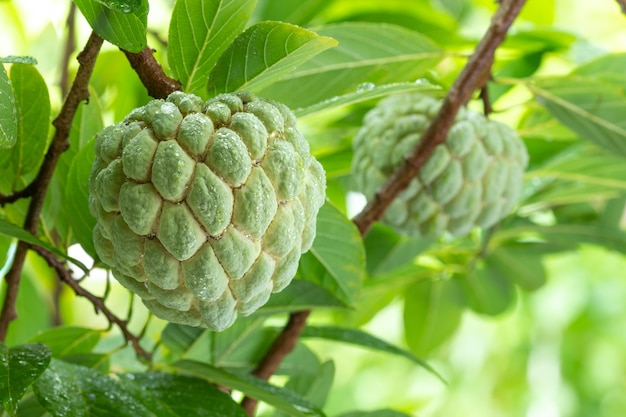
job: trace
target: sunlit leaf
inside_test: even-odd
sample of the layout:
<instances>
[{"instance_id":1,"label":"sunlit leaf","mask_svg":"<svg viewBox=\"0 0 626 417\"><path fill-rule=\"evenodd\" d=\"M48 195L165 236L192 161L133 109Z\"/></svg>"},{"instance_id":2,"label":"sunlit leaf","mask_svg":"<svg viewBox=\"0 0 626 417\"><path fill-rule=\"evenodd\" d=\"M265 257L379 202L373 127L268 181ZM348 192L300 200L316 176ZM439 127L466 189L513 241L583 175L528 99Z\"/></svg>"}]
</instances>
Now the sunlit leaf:
<instances>
[{"instance_id":1,"label":"sunlit leaf","mask_svg":"<svg viewBox=\"0 0 626 417\"><path fill-rule=\"evenodd\" d=\"M331 389L335 374L335 366L333 361L327 361L318 365L315 373L302 373L291 376L285 385L285 388L297 393L317 407L321 409L324 405ZM276 413L275 417L286 417L287 415L283 413Z\"/></svg>"},{"instance_id":2,"label":"sunlit leaf","mask_svg":"<svg viewBox=\"0 0 626 417\"><path fill-rule=\"evenodd\" d=\"M341 302L328 290L312 282L304 281L300 279L294 279L287 288L278 293L272 295L267 303L258 310L258 314L273 314L279 312L290 312L299 311L316 308L337 308L346 306Z\"/></svg>"},{"instance_id":3,"label":"sunlit leaf","mask_svg":"<svg viewBox=\"0 0 626 417\"><path fill-rule=\"evenodd\" d=\"M138 52L146 47L146 37L148 6L148 0L140 0L141 4L132 12L125 12L129 8L123 5L130 0L105 0L110 5L117 2L124 11L119 11L104 5L102 2L91 0L73 0L94 31L104 39L125 50L132 52Z\"/></svg>"},{"instance_id":4,"label":"sunlit leaf","mask_svg":"<svg viewBox=\"0 0 626 417\"><path fill-rule=\"evenodd\" d=\"M206 85L209 74L220 56L244 28L256 4L256 0L221 0L208 2L201 0L180 0L175 3L170 23L169 35L168 62L175 76L182 84L183 91L196 94L202 96L206 96Z\"/></svg>"},{"instance_id":5,"label":"sunlit leaf","mask_svg":"<svg viewBox=\"0 0 626 417\"><path fill-rule=\"evenodd\" d=\"M295 417L303 417L324 416L323 412L298 395L290 391L270 384L265 381L252 376L248 374L235 374L207 364L194 361L184 360L174 363L174 368L180 371L242 392L246 395L266 403L281 411Z\"/></svg>"},{"instance_id":6,"label":"sunlit leaf","mask_svg":"<svg viewBox=\"0 0 626 417\"><path fill-rule=\"evenodd\" d=\"M339 42L338 46L323 52L298 68L281 81L262 91L261 95L278 100L293 108L307 107L343 94L355 92L362 83L385 84L406 81L413 82L443 59L444 53L432 41L417 32L389 24L347 22L314 28L317 34L335 39Z\"/></svg>"},{"instance_id":7,"label":"sunlit leaf","mask_svg":"<svg viewBox=\"0 0 626 417\"><path fill-rule=\"evenodd\" d=\"M281 22L261 22L252 26L236 38L226 51L220 57L209 77L209 83L208 90L211 95L238 90L257 92L271 85L291 72L300 65L326 49L336 46L337 42L329 37L321 36L304 28Z\"/></svg>"},{"instance_id":8,"label":"sunlit leaf","mask_svg":"<svg viewBox=\"0 0 626 417\"><path fill-rule=\"evenodd\" d=\"M0 401L4 410L11 416L15 416L18 404L28 387L36 381L49 365L51 357L51 352L44 344L34 344L20 345L10 348L0 343Z\"/></svg>"},{"instance_id":9,"label":"sunlit leaf","mask_svg":"<svg viewBox=\"0 0 626 417\"><path fill-rule=\"evenodd\" d=\"M260 3L258 12L259 16L259 20L270 20L286 22L302 26L306 26L309 22L330 5L333 3L333 0L303 0L297 1L271 0Z\"/></svg>"},{"instance_id":10,"label":"sunlit leaf","mask_svg":"<svg viewBox=\"0 0 626 417\"><path fill-rule=\"evenodd\" d=\"M401 412L388 409L381 409L383 410L367 411L358 411L346 413L340 415L337 417L410 417L410 415Z\"/></svg>"},{"instance_id":11,"label":"sunlit leaf","mask_svg":"<svg viewBox=\"0 0 626 417\"><path fill-rule=\"evenodd\" d=\"M136 11L141 5L141 0L94 0L113 10L118 12L125 13L131 13Z\"/></svg>"},{"instance_id":12,"label":"sunlit leaf","mask_svg":"<svg viewBox=\"0 0 626 417\"><path fill-rule=\"evenodd\" d=\"M41 332L31 339L31 342L37 342L45 344L51 351L53 357L60 358L71 355L90 353L99 341L102 335L101 331L93 329L70 326L64 326L46 330Z\"/></svg>"},{"instance_id":13,"label":"sunlit leaf","mask_svg":"<svg viewBox=\"0 0 626 417\"><path fill-rule=\"evenodd\" d=\"M352 305L356 300L364 273L365 262L363 245L360 234L352 222L347 219L343 213L327 202L321 209L318 215L316 237L311 249L301 259L297 275L302 279L312 282L328 290L339 300L347 305Z\"/></svg>"},{"instance_id":14,"label":"sunlit leaf","mask_svg":"<svg viewBox=\"0 0 626 417\"><path fill-rule=\"evenodd\" d=\"M17 115L15 99L13 93L8 77L3 65L0 64L0 149L11 148L15 144L17 137Z\"/></svg>"},{"instance_id":15,"label":"sunlit leaf","mask_svg":"<svg viewBox=\"0 0 626 417\"><path fill-rule=\"evenodd\" d=\"M460 278L460 283L464 290L466 297L468 306L476 312L488 315L496 315L505 311L511 306L515 299L515 290L512 284L504 274L502 270L492 263L485 261L479 261L475 269Z\"/></svg>"},{"instance_id":16,"label":"sunlit leaf","mask_svg":"<svg viewBox=\"0 0 626 417\"><path fill-rule=\"evenodd\" d=\"M34 65L38 64L37 59L31 56L14 56L10 55L8 56L0 57L0 63L10 63L25 64Z\"/></svg>"}]
</instances>

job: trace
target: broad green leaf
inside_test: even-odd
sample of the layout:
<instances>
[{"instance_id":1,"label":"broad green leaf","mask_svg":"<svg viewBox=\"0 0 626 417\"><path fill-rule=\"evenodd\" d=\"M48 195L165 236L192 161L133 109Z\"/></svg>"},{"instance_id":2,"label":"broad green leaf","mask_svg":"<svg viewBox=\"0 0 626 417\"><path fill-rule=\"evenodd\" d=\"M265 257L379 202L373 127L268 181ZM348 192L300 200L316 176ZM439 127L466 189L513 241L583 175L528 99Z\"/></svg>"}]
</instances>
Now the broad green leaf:
<instances>
[{"instance_id":1,"label":"broad green leaf","mask_svg":"<svg viewBox=\"0 0 626 417\"><path fill-rule=\"evenodd\" d=\"M351 412L339 415L338 417L410 417L410 415L400 412L389 409L381 409L383 410L367 411L359 411Z\"/></svg>"},{"instance_id":2,"label":"broad green leaf","mask_svg":"<svg viewBox=\"0 0 626 417\"><path fill-rule=\"evenodd\" d=\"M548 245L541 243L510 243L506 245L497 247L486 257L486 262L490 264L504 276L524 289L529 290L534 290L542 286L546 281L546 273L542 263L542 257L549 252Z\"/></svg>"},{"instance_id":3,"label":"broad green leaf","mask_svg":"<svg viewBox=\"0 0 626 417\"><path fill-rule=\"evenodd\" d=\"M256 93L278 81L302 64L321 52L338 44L335 40L324 36L320 36L313 32L303 28L282 22L261 22L252 26L238 36L218 60L209 77L208 91L211 96L221 93L242 90Z\"/></svg>"},{"instance_id":4,"label":"broad green leaf","mask_svg":"<svg viewBox=\"0 0 626 417\"><path fill-rule=\"evenodd\" d=\"M202 379L181 375L175 375L157 372L142 373L124 374L120 375L121 386L125 389L139 402L155 416L162 417L189 417L193 416L214 417L247 417L242 407L227 394L221 391L214 385Z\"/></svg>"},{"instance_id":5,"label":"broad green leaf","mask_svg":"<svg viewBox=\"0 0 626 417\"><path fill-rule=\"evenodd\" d=\"M261 3L257 11L259 20L267 20L282 21L301 26L307 26L316 16L333 3L333 0L304 0L298 1L268 0Z\"/></svg>"},{"instance_id":6,"label":"broad green leaf","mask_svg":"<svg viewBox=\"0 0 626 417\"><path fill-rule=\"evenodd\" d=\"M545 106L551 114L581 137L618 155L626 156L626 120L623 116L626 112L626 96L621 86L601 80L575 75L569 75L565 77L557 77L539 80L529 86L539 102Z\"/></svg>"},{"instance_id":7,"label":"broad green leaf","mask_svg":"<svg viewBox=\"0 0 626 417\"><path fill-rule=\"evenodd\" d=\"M333 361L329 360L317 366L317 372L310 374L303 373L291 376L284 387L300 395L309 401L317 407L321 409L324 405L331 389L335 374L335 366ZM287 417L287 415L279 412L274 415L274 417Z\"/></svg>"},{"instance_id":8,"label":"broad green leaf","mask_svg":"<svg viewBox=\"0 0 626 417\"><path fill-rule=\"evenodd\" d=\"M93 162L95 155L94 145L95 139L93 139L77 152L72 162L68 173L65 191L65 204L66 212L71 214L68 219L76 241L81 245L88 254L95 258L96 254L95 248L93 242L93 230L96 224L96 220L89 210L89 188L87 180L91 174Z\"/></svg>"},{"instance_id":9,"label":"broad green leaf","mask_svg":"<svg viewBox=\"0 0 626 417\"><path fill-rule=\"evenodd\" d=\"M51 351L54 358L61 358L72 355L90 353L99 341L102 335L102 331L93 329L70 326L63 326L46 330L40 333L31 339L31 342L37 342L45 344Z\"/></svg>"},{"instance_id":10,"label":"broad green leaf","mask_svg":"<svg viewBox=\"0 0 626 417\"><path fill-rule=\"evenodd\" d=\"M182 84L183 91L205 97L208 76L220 56L244 28L256 4L256 0L219 0L215 1L193 0L178 0L175 4L172 14L169 30L168 62L175 76Z\"/></svg>"},{"instance_id":11,"label":"broad green leaf","mask_svg":"<svg viewBox=\"0 0 626 417\"><path fill-rule=\"evenodd\" d=\"M18 408L16 416L19 417L49 417L46 411L40 404L38 400L34 394L29 395L27 394L20 402Z\"/></svg>"},{"instance_id":12,"label":"broad green leaf","mask_svg":"<svg viewBox=\"0 0 626 417\"><path fill-rule=\"evenodd\" d=\"M357 329L328 326L306 326L302 332L301 337L320 338L346 343L379 351L395 355L401 356L426 369L435 375L443 381L443 378L425 361L419 358L407 351L384 341L374 336Z\"/></svg>"},{"instance_id":13,"label":"broad green leaf","mask_svg":"<svg viewBox=\"0 0 626 417\"><path fill-rule=\"evenodd\" d=\"M132 14L114 10L95 0L73 0L93 30L104 39L113 44L125 50L132 52L139 52L146 47L146 37L148 6L148 0L141 0L141 5ZM112 0L108 3L120 2L125 0Z\"/></svg>"},{"instance_id":14,"label":"broad green leaf","mask_svg":"<svg viewBox=\"0 0 626 417\"><path fill-rule=\"evenodd\" d=\"M0 234L16 238L30 244L41 247L61 257L70 261L87 273L90 270L80 261L71 257L70 257L49 244L40 240L20 227L14 224L9 222L0 215Z\"/></svg>"},{"instance_id":15,"label":"broad green leaf","mask_svg":"<svg viewBox=\"0 0 626 417\"><path fill-rule=\"evenodd\" d=\"M346 306L336 298L326 289L319 286L312 282L304 281L300 279L294 279L287 288L278 293L272 295L267 303L258 310L258 314L274 314L280 312L290 312L321 308L338 308Z\"/></svg>"},{"instance_id":16,"label":"broad green leaf","mask_svg":"<svg viewBox=\"0 0 626 417\"><path fill-rule=\"evenodd\" d=\"M476 312L492 316L500 314L505 311L512 305L515 300L515 289L501 269L492 263L482 260L477 263L476 268L460 278L460 283L464 290L466 297L468 306Z\"/></svg>"},{"instance_id":17,"label":"broad green leaf","mask_svg":"<svg viewBox=\"0 0 626 417\"><path fill-rule=\"evenodd\" d=\"M173 367L181 372L219 384L242 392L246 395L266 403L271 406L292 416L297 417L303 417L324 416L323 412L308 401L296 394L285 389L272 385L265 381L252 376L248 374L235 374L207 364L194 361L183 360L175 363Z\"/></svg>"},{"instance_id":18,"label":"broad green leaf","mask_svg":"<svg viewBox=\"0 0 626 417\"><path fill-rule=\"evenodd\" d=\"M163 345L178 357L187 357L193 347L197 342L206 329L173 323L169 323L164 329L161 335L161 338ZM208 344L207 344L203 353L206 358L208 348Z\"/></svg>"},{"instance_id":19,"label":"broad green leaf","mask_svg":"<svg viewBox=\"0 0 626 417\"><path fill-rule=\"evenodd\" d=\"M421 92L441 91L440 87L429 83L426 81L419 82L410 82L386 84L378 86L372 83L363 83L359 85L355 91L328 99L304 108L295 109L294 112L297 117L303 117L339 107L358 103L396 93Z\"/></svg>"},{"instance_id":20,"label":"broad green leaf","mask_svg":"<svg viewBox=\"0 0 626 417\"><path fill-rule=\"evenodd\" d=\"M404 313L404 323L405 337L408 345L415 354L424 356L447 340L459 326L463 309L462 297L456 283L451 280L426 280L410 286L405 292Z\"/></svg>"},{"instance_id":21,"label":"broad green leaf","mask_svg":"<svg viewBox=\"0 0 626 417\"><path fill-rule=\"evenodd\" d=\"M361 286L361 282L364 275L364 250L360 234L352 222L347 219L343 213L327 202L321 209L318 215L316 237L310 251L302 256L297 275L302 279L312 282L328 290L341 302L349 306L354 304Z\"/></svg>"},{"instance_id":22,"label":"broad green leaf","mask_svg":"<svg viewBox=\"0 0 626 417\"><path fill-rule=\"evenodd\" d=\"M131 13L136 11L141 5L141 0L94 0L100 3L112 10L123 13Z\"/></svg>"},{"instance_id":23,"label":"broad green leaf","mask_svg":"<svg viewBox=\"0 0 626 417\"><path fill-rule=\"evenodd\" d=\"M333 24L315 28L317 34L335 39L339 42L338 46L322 53L307 62L278 82L262 91L260 95L280 101L292 108L307 107L343 94L354 92L364 83L371 83L378 85L399 82L413 82L437 64L445 55L431 40L417 32L397 26L386 24L357 22Z\"/></svg>"},{"instance_id":24,"label":"broad green leaf","mask_svg":"<svg viewBox=\"0 0 626 417\"><path fill-rule=\"evenodd\" d=\"M6 152L1 150L13 147L16 142L17 136L17 114L15 98L4 66L0 63L0 152Z\"/></svg>"},{"instance_id":25,"label":"broad green leaf","mask_svg":"<svg viewBox=\"0 0 626 417\"><path fill-rule=\"evenodd\" d=\"M15 416L18 404L28 387L36 381L49 365L51 357L51 352L44 344L32 344L20 345L10 348L0 343L0 401L4 410L11 416Z\"/></svg>"},{"instance_id":26,"label":"broad green leaf","mask_svg":"<svg viewBox=\"0 0 626 417\"><path fill-rule=\"evenodd\" d=\"M49 94L45 81L34 65L22 64L12 64L10 75L17 105L18 127L18 141L14 149L12 160L15 165L17 175L27 174L39 166L47 149L48 136L51 108Z\"/></svg>"},{"instance_id":27,"label":"broad green leaf","mask_svg":"<svg viewBox=\"0 0 626 417\"><path fill-rule=\"evenodd\" d=\"M572 73L592 78L601 78L607 74L622 74L624 73L623 69L626 64L626 53L617 53L613 54L604 55L577 67Z\"/></svg>"},{"instance_id":28,"label":"broad green leaf","mask_svg":"<svg viewBox=\"0 0 626 417\"><path fill-rule=\"evenodd\" d=\"M0 63L10 63L25 64L34 65L38 64L37 59L31 56L10 56L12 55L8 56L0 57Z\"/></svg>"},{"instance_id":29,"label":"broad green leaf","mask_svg":"<svg viewBox=\"0 0 626 417\"><path fill-rule=\"evenodd\" d=\"M101 372L107 372L110 370L111 360L111 353L84 353L82 354L70 355L62 357L63 361L73 364L94 369Z\"/></svg>"}]
</instances>

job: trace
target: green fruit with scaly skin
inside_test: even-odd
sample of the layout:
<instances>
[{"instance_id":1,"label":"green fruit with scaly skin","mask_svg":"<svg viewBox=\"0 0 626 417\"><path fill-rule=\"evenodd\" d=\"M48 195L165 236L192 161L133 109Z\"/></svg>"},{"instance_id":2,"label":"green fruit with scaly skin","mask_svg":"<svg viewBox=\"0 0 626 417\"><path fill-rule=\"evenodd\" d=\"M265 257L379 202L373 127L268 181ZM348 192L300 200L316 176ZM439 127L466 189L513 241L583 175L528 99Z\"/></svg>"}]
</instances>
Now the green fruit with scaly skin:
<instances>
[{"instance_id":1,"label":"green fruit with scaly skin","mask_svg":"<svg viewBox=\"0 0 626 417\"><path fill-rule=\"evenodd\" d=\"M123 122L106 128L96 136L93 169L89 180L91 213L98 219L93 236L98 257L110 266L116 279L124 286L137 294L155 315L168 321L220 331L232 325L238 315L249 315L266 303L272 293L284 289L294 277L301 254L309 250L315 236L316 216L325 199L325 175L322 166L310 154L308 143L296 128L296 119L292 112L282 104L245 94L224 94L205 102L195 95L175 92L165 100L154 100L130 113Z\"/></svg>"},{"instance_id":2,"label":"green fruit with scaly skin","mask_svg":"<svg viewBox=\"0 0 626 417\"><path fill-rule=\"evenodd\" d=\"M394 228L397 232L437 238L446 232L454 236L466 235L475 227L490 227L510 213L517 201L528 160L526 148L516 132L505 125L470 110L461 108L443 144L437 146L418 174L390 206L383 216L382 222ZM410 150L417 144L423 132L439 110L441 102L431 97L415 94L405 94L385 98L366 114L362 125L353 141L354 156L352 164L352 179L353 189L362 193L369 200L401 163Z\"/></svg>"}]
</instances>

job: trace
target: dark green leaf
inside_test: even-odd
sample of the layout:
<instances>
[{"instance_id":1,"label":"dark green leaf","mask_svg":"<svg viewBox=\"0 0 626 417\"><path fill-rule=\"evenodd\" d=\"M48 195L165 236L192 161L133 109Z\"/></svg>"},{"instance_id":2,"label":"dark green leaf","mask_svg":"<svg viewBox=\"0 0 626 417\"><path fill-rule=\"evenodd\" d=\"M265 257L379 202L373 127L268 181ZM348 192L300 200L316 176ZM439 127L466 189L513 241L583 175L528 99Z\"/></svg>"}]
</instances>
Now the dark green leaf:
<instances>
[{"instance_id":1,"label":"dark green leaf","mask_svg":"<svg viewBox=\"0 0 626 417\"><path fill-rule=\"evenodd\" d=\"M271 85L291 72L300 65L326 49L334 47L338 43L333 39L322 36L297 26L280 22L262 22L254 25L238 36L218 60L209 77L209 83L208 90L210 95L239 90L257 92Z\"/></svg>"},{"instance_id":2,"label":"dark green leaf","mask_svg":"<svg viewBox=\"0 0 626 417\"><path fill-rule=\"evenodd\" d=\"M512 305L515 299L515 290L512 284L503 273L501 269L493 264L486 261L479 261L475 269L459 279L465 292L468 306L473 310L479 313L490 315L498 315L505 311Z\"/></svg>"},{"instance_id":3,"label":"dark green leaf","mask_svg":"<svg viewBox=\"0 0 626 417\"><path fill-rule=\"evenodd\" d=\"M315 283L328 290L339 300L347 305L352 305L355 301L361 286L361 282L364 275L364 251L360 234L352 222L347 219L343 213L327 202L318 213L316 238L309 252L301 258L298 275L302 279Z\"/></svg>"},{"instance_id":4,"label":"dark green leaf","mask_svg":"<svg viewBox=\"0 0 626 417\"><path fill-rule=\"evenodd\" d=\"M462 297L456 283L451 280L426 280L410 286L405 292L404 315L404 325L406 341L413 352L420 356L424 356L447 340L459 326L463 310Z\"/></svg>"},{"instance_id":5,"label":"dark green leaf","mask_svg":"<svg viewBox=\"0 0 626 417\"><path fill-rule=\"evenodd\" d=\"M297 117L303 117L339 107L358 103L396 93L421 92L441 91L440 87L429 83L425 81L421 81L418 83L396 83L380 85L378 86L371 83L365 83L358 85L356 91L339 96L336 96L304 108L293 110Z\"/></svg>"},{"instance_id":6,"label":"dark green leaf","mask_svg":"<svg viewBox=\"0 0 626 417\"><path fill-rule=\"evenodd\" d=\"M31 56L10 56L12 55L8 56L0 57L0 63L10 63L25 64L34 65L38 64L37 59Z\"/></svg>"},{"instance_id":7,"label":"dark green leaf","mask_svg":"<svg viewBox=\"0 0 626 417\"><path fill-rule=\"evenodd\" d=\"M14 416L19 402L29 386L35 382L46 369L50 363L51 353L49 349L43 344L34 344L20 345L10 348L0 343L0 401L4 409L9 415Z\"/></svg>"},{"instance_id":8,"label":"dark green leaf","mask_svg":"<svg viewBox=\"0 0 626 417\"><path fill-rule=\"evenodd\" d=\"M16 142L17 136L17 112L15 98L6 72L3 65L0 62L0 150L13 147Z\"/></svg>"},{"instance_id":9,"label":"dark green leaf","mask_svg":"<svg viewBox=\"0 0 626 417\"><path fill-rule=\"evenodd\" d=\"M7 221L0 215L0 234L16 238L25 242L41 247L70 261L80 268L86 273L88 273L89 269L77 259L70 257L47 243L40 240L20 227Z\"/></svg>"},{"instance_id":10,"label":"dark green leaf","mask_svg":"<svg viewBox=\"0 0 626 417\"><path fill-rule=\"evenodd\" d=\"M93 144L95 140L94 138L79 150L75 156L72 162L68 173L65 191L65 208L70 214L68 220L75 238L88 254L97 255L93 243L93 230L96 224L96 220L89 210L89 194L88 179L92 170L93 161L95 157L95 152Z\"/></svg>"},{"instance_id":11,"label":"dark green leaf","mask_svg":"<svg viewBox=\"0 0 626 417\"><path fill-rule=\"evenodd\" d=\"M19 404L16 416L19 417L49 417L46 411L40 404L37 398L34 394L26 395Z\"/></svg>"},{"instance_id":12,"label":"dark green leaf","mask_svg":"<svg viewBox=\"0 0 626 417\"><path fill-rule=\"evenodd\" d=\"M343 94L355 92L360 84L371 83L378 85L406 81L412 82L434 66L443 58L443 52L430 40L417 32L393 25L360 22L335 24L316 28L316 33L335 39L339 42L338 46L322 53L301 66L281 81L262 91L261 95L278 100L293 108L307 107Z\"/></svg>"},{"instance_id":13,"label":"dark green leaf","mask_svg":"<svg viewBox=\"0 0 626 417\"><path fill-rule=\"evenodd\" d=\"M139 402L156 417L189 417L193 416L212 417L247 417L241 406L225 393L220 391L216 387L205 380L182 375L177 375L155 372L144 373L124 374L120 375L121 386L129 391L135 399Z\"/></svg>"},{"instance_id":14,"label":"dark green leaf","mask_svg":"<svg viewBox=\"0 0 626 417\"><path fill-rule=\"evenodd\" d=\"M93 329L69 326L63 326L46 330L40 333L31 339L31 342L37 342L45 344L51 350L53 357L60 358L72 355L90 353L99 341L102 335L101 331Z\"/></svg>"},{"instance_id":15,"label":"dark green leaf","mask_svg":"<svg viewBox=\"0 0 626 417\"><path fill-rule=\"evenodd\" d=\"M248 374L243 374L237 375L207 364L194 361L183 360L173 364L174 368L180 371L242 392L246 395L266 403L281 411L296 417L303 417L324 416L323 412L312 404L293 392L272 385L263 380L254 377Z\"/></svg>"},{"instance_id":16,"label":"dark green leaf","mask_svg":"<svg viewBox=\"0 0 626 417\"><path fill-rule=\"evenodd\" d=\"M141 5L141 0L94 0L113 10L117 12L126 13L131 13L136 11Z\"/></svg>"},{"instance_id":17,"label":"dark green leaf","mask_svg":"<svg viewBox=\"0 0 626 417\"><path fill-rule=\"evenodd\" d=\"M383 352L404 357L416 364L426 369L435 375L443 381L443 379L427 362L420 358L405 350L384 341L374 336L357 329L327 326L309 326L305 327L301 335L302 337L319 338L342 342Z\"/></svg>"},{"instance_id":18,"label":"dark green leaf","mask_svg":"<svg viewBox=\"0 0 626 417\"><path fill-rule=\"evenodd\" d=\"M569 75L565 77L557 77L541 80L529 85L531 90L552 115L580 136L610 151L622 156L626 156L626 120L623 116L626 112L626 97L622 86L605 81L574 75Z\"/></svg>"},{"instance_id":19,"label":"dark green leaf","mask_svg":"<svg viewBox=\"0 0 626 417\"><path fill-rule=\"evenodd\" d=\"M289 286L280 292L272 295L267 303L258 310L259 314L274 314L280 312L290 312L299 311L316 308L334 308L345 307L345 305L336 298L328 290L317 285L312 282L304 281L300 279L294 279Z\"/></svg>"},{"instance_id":20,"label":"dark green leaf","mask_svg":"<svg viewBox=\"0 0 626 417\"><path fill-rule=\"evenodd\" d=\"M206 85L209 74L220 56L244 28L256 4L256 0L220 0L216 1L190 0L183 1L179 0L175 4L170 23L169 34L168 62L175 76L182 84L182 91L206 97Z\"/></svg>"},{"instance_id":21,"label":"dark green leaf","mask_svg":"<svg viewBox=\"0 0 626 417\"><path fill-rule=\"evenodd\" d=\"M141 4L132 14L114 10L95 0L73 0L83 15L86 19L93 30L104 39L125 50L132 52L139 52L146 47L146 35L148 8L148 0L141 0ZM124 0L110 0L109 3L120 2Z\"/></svg>"},{"instance_id":22,"label":"dark green leaf","mask_svg":"<svg viewBox=\"0 0 626 417\"><path fill-rule=\"evenodd\" d=\"M548 245L541 243L522 243L510 243L506 245L497 247L487 257L486 262L492 265L503 276L527 290L534 290L542 286L546 280L546 273L542 263L542 257L549 252Z\"/></svg>"}]
</instances>

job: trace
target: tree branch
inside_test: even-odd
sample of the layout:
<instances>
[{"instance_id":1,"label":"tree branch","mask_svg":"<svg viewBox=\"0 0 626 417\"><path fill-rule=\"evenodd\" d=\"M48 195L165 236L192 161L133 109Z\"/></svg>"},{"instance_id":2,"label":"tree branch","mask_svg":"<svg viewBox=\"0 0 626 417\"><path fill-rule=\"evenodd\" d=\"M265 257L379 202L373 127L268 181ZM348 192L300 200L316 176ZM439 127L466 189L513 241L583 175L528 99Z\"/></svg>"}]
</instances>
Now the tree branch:
<instances>
[{"instance_id":1,"label":"tree branch","mask_svg":"<svg viewBox=\"0 0 626 417\"><path fill-rule=\"evenodd\" d=\"M500 7L494 16L489 28L461 73L447 94L438 113L423 134L420 140L407 156L400 167L393 174L370 201L362 212L354 218L354 222L363 236L367 234L373 223L380 218L397 195L406 188L422 167L437 146L443 143L460 107L466 104L477 89L485 85L489 77L496 49L503 41L509 28L524 4L526 0L503 0Z\"/></svg>"},{"instance_id":2,"label":"tree branch","mask_svg":"<svg viewBox=\"0 0 626 417\"><path fill-rule=\"evenodd\" d=\"M626 14L626 0L616 0L621 9L622 13Z\"/></svg>"},{"instance_id":3,"label":"tree branch","mask_svg":"<svg viewBox=\"0 0 626 417\"><path fill-rule=\"evenodd\" d=\"M156 98L165 98L171 93L181 89L181 83L175 80L166 75L161 66L154 57L152 49L147 47L139 53L131 53L122 49L132 67L135 71L146 88L150 96Z\"/></svg>"},{"instance_id":4,"label":"tree branch","mask_svg":"<svg viewBox=\"0 0 626 417\"><path fill-rule=\"evenodd\" d=\"M254 375L262 379L267 380L278 368L285 356L291 352L294 348L300 335L306 324L306 321L312 310L297 312L291 314L287 323L281 332L275 340L262 360L253 372ZM248 415L253 417L258 401L250 397L245 397L242 401L241 405Z\"/></svg>"},{"instance_id":5,"label":"tree branch","mask_svg":"<svg viewBox=\"0 0 626 417\"><path fill-rule=\"evenodd\" d=\"M103 41L94 31L88 40L84 49L77 57L80 64L75 79L58 116L52 123L56 129L55 133L36 178L29 186L32 190L32 196L23 226L24 230L36 235L40 217L49 184L61 154L69 148L69 135L73 119L80 102L89 99L88 83ZM21 241L18 244L12 265L5 277L7 285L4 302L0 316L0 342L4 342L10 322L17 318L17 312L15 306L23 267L29 245Z\"/></svg>"},{"instance_id":6,"label":"tree branch","mask_svg":"<svg viewBox=\"0 0 626 417\"><path fill-rule=\"evenodd\" d=\"M60 280L72 288L76 295L86 298L92 303L96 312L104 314L108 321L117 325L121 331L126 342L130 343L138 356L143 359L150 360L151 354L140 345L140 340L141 336L136 336L128 330L128 321L120 318L113 314L110 309L106 306L103 298L97 296L80 286L79 282L72 277L72 273L67 267L66 263L59 260L53 254L42 248L37 246L30 246L31 249L45 259L49 266L55 269Z\"/></svg>"}]
</instances>

